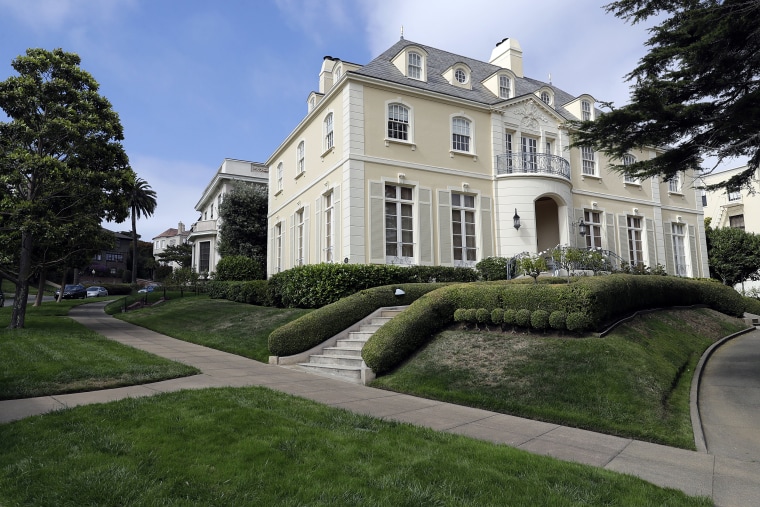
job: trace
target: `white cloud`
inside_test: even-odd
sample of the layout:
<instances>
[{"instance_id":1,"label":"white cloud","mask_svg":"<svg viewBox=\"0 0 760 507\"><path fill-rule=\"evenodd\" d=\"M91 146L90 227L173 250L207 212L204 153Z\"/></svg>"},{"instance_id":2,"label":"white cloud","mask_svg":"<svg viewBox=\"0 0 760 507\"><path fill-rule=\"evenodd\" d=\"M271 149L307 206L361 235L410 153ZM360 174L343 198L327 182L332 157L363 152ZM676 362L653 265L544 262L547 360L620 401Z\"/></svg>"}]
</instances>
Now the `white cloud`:
<instances>
[{"instance_id":1,"label":"white cloud","mask_svg":"<svg viewBox=\"0 0 760 507\"><path fill-rule=\"evenodd\" d=\"M71 30L88 22L102 22L114 19L126 8L131 8L136 4L136 0L22 0L0 0L0 10L5 15L10 15L37 33L41 33L66 27Z\"/></svg>"}]
</instances>

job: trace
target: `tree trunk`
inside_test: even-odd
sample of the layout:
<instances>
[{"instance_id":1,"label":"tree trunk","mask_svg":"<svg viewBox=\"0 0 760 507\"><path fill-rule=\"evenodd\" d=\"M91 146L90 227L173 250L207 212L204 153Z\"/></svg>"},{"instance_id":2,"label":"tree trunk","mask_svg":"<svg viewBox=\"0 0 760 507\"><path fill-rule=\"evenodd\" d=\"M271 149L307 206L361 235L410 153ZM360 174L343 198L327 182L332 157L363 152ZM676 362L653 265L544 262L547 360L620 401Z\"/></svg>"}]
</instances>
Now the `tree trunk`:
<instances>
[{"instance_id":1,"label":"tree trunk","mask_svg":"<svg viewBox=\"0 0 760 507\"><path fill-rule=\"evenodd\" d=\"M137 276L137 249L136 251L137 243L136 216L136 211L135 206L132 206L131 212L132 224L132 234L133 238L132 245L133 252L132 267L132 283L135 284Z\"/></svg>"},{"instance_id":2,"label":"tree trunk","mask_svg":"<svg viewBox=\"0 0 760 507\"><path fill-rule=\"evenodd\" d=\"M46 279L46 271L43 270L40 274L39 279L38 288L38 292L34 302L33 306L37 307L41 305L43 298Z\"/></svg>"},{"instance_id":3,"label":"tree trunk","mask_svg":"<svg viewBox=\"0 0 760 507\"><path fill-rule=\"evenodd\" d=\"M29 280L31 269L33 238L29 232L22 232L18 279L16 284L16 288L11 319L9 326L10 329L24 328L25 324L25 315L29 289Z\"/></svg>"}]
</instances>

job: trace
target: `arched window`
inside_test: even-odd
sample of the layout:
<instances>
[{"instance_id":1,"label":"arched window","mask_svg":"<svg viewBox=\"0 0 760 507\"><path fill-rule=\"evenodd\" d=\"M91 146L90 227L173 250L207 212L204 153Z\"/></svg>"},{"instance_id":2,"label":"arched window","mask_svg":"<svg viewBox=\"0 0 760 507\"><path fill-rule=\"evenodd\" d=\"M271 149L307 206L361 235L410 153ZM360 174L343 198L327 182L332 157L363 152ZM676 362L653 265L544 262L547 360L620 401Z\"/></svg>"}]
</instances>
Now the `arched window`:
<instances>
[{"instance_id":1,"label":"arched window","mask_svg":"<svg viewBox=\"0 0 760 507\"><path fill-rule=\"evenodd\" d=\"M420 80L422 79L422 58L420 54L415 52L410 52L408 55L408 66L407 73L409 77Z\"/></svg>"},{"instance_id":2,"label":"arched window","mask_svg":"<svg viewBox=\"0 0 760 507\"><path fill-rule=\"evenodd\" d=\"M499 98L510 98L511 94L511 81L509 77L503 75L499 77Z\"/></svg>"},{"instance_id":3,"label":"arched window","mask_svg":"<svg viewBox=\"0 0 760 507\"><path fill-rule=\"evenodd\" d=\"M542 91L540 95L540 99L545 103L548 105L551 105L551 97L550 93L546 91Z\"/></svg>"},{"instance_id":4,"label":"arched window","mask_svg":"<svg viewBox=\"0 0 760 507\"><path fill-rule=\"evenodd\" d=\"M387 134L388 138L409 141L409 109L404 105L396 103L388 104L388 123Z\"/></svg>"},{"instance_id":5,"label":"arched window","mask_svg":"<svg viewBox=\"0 0 760 507\"><path fill-rule=\"evenodd\" d=\"M585 100L581 102L581 119L584 121L588 121L592 119L592 114L591 103Z\"/></svg>"},{"instance_id":6,"label":"arched window","mask_svg":"<svg viewBox=\"0 0 760 507\"><path fill-rule=\"evenodd\" d=\"M454 117L452 120L452 150L466 152L470 152L471 142L471 122L467 119L463 117Z\"/></svg>"}]
</instances>

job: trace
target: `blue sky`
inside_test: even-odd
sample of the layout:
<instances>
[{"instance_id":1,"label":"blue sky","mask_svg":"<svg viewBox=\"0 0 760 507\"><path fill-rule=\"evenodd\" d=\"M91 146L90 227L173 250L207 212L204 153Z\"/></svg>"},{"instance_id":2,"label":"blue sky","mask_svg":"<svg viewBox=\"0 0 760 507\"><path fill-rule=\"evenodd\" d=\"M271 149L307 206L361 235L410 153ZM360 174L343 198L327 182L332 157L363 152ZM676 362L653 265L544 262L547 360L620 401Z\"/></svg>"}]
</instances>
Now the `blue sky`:
<instances>
[{"instance_id":1,"label":"blue sky","mask_svg":"<svg viewBox=\"0 0 760 507\"><path fill-rule=\"evenodd\" d=\"M318 85L318 75L324 55L364 65L399 39L402 25L406 39L487 62L494 44L506 37L516 38L523 48L525 76L548 81L573 94L589 93L598 100L625 104L629 89L623 78L645 53L646 26L631 26L602 10L607 0L324 0L0 0L0 81L14 74L10 61L31 47L58 48L81 55L83 67L99 82L101 94L110 100L125 129L124 145L134 170L157 192L158 206L154 216L138 220L138 232L146 241L182 221L189 227L200 216L193 208L224 157L264 162L306 114L306 98ZM113 230L130 230L129 222L104 225Z\"/></svg>"}]
</instances>

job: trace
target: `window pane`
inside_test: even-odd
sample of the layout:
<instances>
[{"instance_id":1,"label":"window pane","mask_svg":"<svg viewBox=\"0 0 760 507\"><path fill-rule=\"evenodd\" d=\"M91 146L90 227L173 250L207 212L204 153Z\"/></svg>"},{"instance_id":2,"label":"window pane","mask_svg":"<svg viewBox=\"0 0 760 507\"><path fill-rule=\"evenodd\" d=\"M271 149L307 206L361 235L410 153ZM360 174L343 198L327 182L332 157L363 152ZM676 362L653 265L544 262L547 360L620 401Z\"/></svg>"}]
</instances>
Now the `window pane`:
<instances>
[{"instance_id":1,"label":"window pane","mask_svg":"<svg viewBox=\"0 0 760 507\"><path fill-rule=\"evenodd\" d=\"M400 193L400 198L406 200L412 200L412 188L410 187L400 187L401 192ZM409 205L409 210L411 210L411 205L410 207Z\"/></svg>"}]
</instances>

